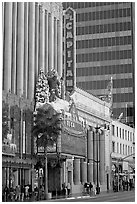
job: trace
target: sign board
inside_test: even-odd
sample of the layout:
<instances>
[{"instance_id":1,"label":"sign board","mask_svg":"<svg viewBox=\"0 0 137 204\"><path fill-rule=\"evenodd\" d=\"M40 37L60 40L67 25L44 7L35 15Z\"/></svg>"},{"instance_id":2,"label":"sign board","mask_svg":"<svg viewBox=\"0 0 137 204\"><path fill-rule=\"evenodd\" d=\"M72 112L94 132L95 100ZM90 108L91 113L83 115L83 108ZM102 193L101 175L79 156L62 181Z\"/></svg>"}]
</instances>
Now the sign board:
<instances>
[{"instance_id":1,"label":"sign board","mask_svg":"<svg viewBox=\"0 0 137 204\"><path fill-rule=\"evenodd\" d=\"M71 8L70 7L65 11L64 20L64 50L65 58L64 62L65 66L65 79L66 91L70 93L73 91L76 85L76 24L76 15L75 11Z\"/></svg>"},{"instance_id":2,"label":"sign board","mask_svg":"<svg viewBox=\"0 0 137 204\"><path fill-rule=\"evenodd\" d=\"M123 171L126 170L128 170L128 162L124 161L123 162Z\"/></svg>"}]
</instances>

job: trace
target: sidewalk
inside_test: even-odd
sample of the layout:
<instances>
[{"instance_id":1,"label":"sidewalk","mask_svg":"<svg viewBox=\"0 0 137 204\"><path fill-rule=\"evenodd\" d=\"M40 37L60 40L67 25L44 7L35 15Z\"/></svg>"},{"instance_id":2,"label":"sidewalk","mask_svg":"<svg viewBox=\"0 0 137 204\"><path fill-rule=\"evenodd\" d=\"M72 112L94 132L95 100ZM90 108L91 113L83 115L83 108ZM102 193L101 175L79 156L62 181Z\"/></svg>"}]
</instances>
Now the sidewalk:
<instances>
[{"instance_id":1,"label":"sidewalk","mask_svg":"<svg viewBox=\"0 0 137 204\"><path fill-rule=\"evenodd\" d=\"M91 195L86 193L72 194L69 196L56 196L58 197L55 196L50 199L46 200L41 200L38 202L48 201L55 202L53 201L58 201L58 202L65 199L66 200L78 199L85 198L94 198L98 196L107 194L111 193L115 193L112 191L108 191L110 192L104 191L106 192L102 192L99 194L93 195L92 193Z\"/></svg>"}]
</instances>

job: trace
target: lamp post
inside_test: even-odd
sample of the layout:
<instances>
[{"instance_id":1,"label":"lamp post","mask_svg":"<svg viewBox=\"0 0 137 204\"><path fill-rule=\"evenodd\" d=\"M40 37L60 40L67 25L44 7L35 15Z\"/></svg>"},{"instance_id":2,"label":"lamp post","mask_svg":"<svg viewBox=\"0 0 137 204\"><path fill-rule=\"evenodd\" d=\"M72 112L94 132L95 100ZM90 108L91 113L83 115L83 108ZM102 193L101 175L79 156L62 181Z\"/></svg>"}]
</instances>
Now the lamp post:
<instances>
[{"instance_id":1,"label":"lamp post","mask_svg":"<svg viewBox=\"0 0 137 204\"><path fill-rule=\"evenodd\" d=\"M99 138L100 140L99 136L100 138L100 134L98 130L101 128L97 126L95 129L96 129L97 143L97 162L96 160L97 166L97 185L96 190L97 192L95 193L99 194L100 192L99 179L99 161L100 163L99 158Z\"/></svg>"}]
</instances>

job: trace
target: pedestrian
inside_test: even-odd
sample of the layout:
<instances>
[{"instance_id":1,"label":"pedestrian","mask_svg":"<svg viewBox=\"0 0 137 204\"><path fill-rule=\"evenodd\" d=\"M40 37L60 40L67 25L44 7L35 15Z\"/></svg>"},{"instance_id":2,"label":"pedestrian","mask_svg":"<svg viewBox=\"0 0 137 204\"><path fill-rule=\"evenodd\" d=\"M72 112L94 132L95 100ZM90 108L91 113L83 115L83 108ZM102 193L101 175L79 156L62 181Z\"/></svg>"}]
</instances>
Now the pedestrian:
<instances>
[{"instance_id":1,"label":"pedestrian","mask_svg":"<svg viewBox=\"0 0 137 204\"><path fill-rule=\"evenodd\" d=\"M20 190L20 186L18 185L17 184L15 191L15 199L16 201L20 201L20 194L21 194Z\"/></svg>"},{"instance_id":2,"label":"pedestrian","mask_svg":"<svg viewBox=\"0 0 137 204\"><path fill-rule=\"evenodd\" d=\"M84 191L86 194L87 188L87 183L85 181L84 187Z\"/></svg>"},{"instance_id":3,"label":"pedestrian","mask_svg":"<svg viewBox=\"0 0 137 204\"><path fill-rule=\"evenodd\" d=\"M65 197L66 195L66 188L65 184L66 183L62 184L62 193Z\"/></svg>"},{"instance_id":4,"label":"pedestrian","mask_svg":"<svg viewBox=\"0 0 137 204\"><path fill-rule=\"evenodd\" d=\"M90 181L89 187L90 193L90 197L92 194L92 190L93 186L91 182Z\"/></svg>"},{"instance_id":5,"label":"pedestrian","mask_svg":"<svg viewBox=\"0 0 137 204\"><path fill-rule=\"evenodd\" d=\"M28 191L29 195L29 198L33 197L32 196L32 185L30 183Z\"/></svg>"},{"instance_id":6,"label":"pedestrian","mask_svg":"<svg viewBox=\"0 0 137 204\"><path fill-rule=\"evenodd\" d=\"M127 187L127 191L128 191L129 185L128 179L126 183Z\"/></svg>"},{"instance_id":7,"label":"pedestrian","mask_svg":"<svg viewBox=\"0 0 137 204\"><path fill-rule=\"evenodd\" d=\"M96 195L96 187L94 183L93 184L93 194Z\"/></svg>"},{"instance_id":8,"label":"pedestrian","mask_svg":"<svg viewBox=\"0 0 137 204\"><path fill-rule=\"evenodd\" d=\"M71 186L69 182L67 185L67 190L68 195L69 197L70 193Z\"/></svg>"},{"instance_id":9,"label":"pedestrian","mask_svg":"<svg viewBox=\"0 0 137 204\"><path fill-rule=\"evenodd\" d=\"M10 190L10 198L12 202L14 201L15 191L15 190L11 185Z\"/></svg>"},{"instance_id":10,"label":"pedestrian","mask_svg":"<svg viewBox=\"0 0 137 204\"><path fill-rule=\"evenodd\" d=\"M25 186L25 196L27 200L29 197L29 184Z\"/></svg>"},{"instance_id":11,"label":"pedestrian","mask_svg":"<svg viewBox=\"0 0 137 204\"><path fill-rule=\"evenodd\" d=\"M132 183L131 178L129 182L130 192L132 189Z\"/></svg>"},{"instance_id":12,"label":"pedestrian","mask_svg":"<svg viewBox=\"0 0 137 204\"><path fill-rule=\"evenodd\" d=\"M89 195L89 183L87 183L87 192Z\"/></svg>"},{"instance_id":13,"label":"pedestrian","mask_svg":"<svg viewBox=\"0 0 137 204\"><path fill-rule=\"evenodd\" d=\"M24 199L25 189L23 185L21 185L21 200L23 203Z\"/></svg>"},{"instance_id":14,"label":"pedestrian","mask_svg":"<svg viewBox=\"0 0 137 204\"><path fill-rule=\"evenodd\" d=\"M10 192L8 187L6 186L5 185L4 192L4 199L6 203L8 200L8 199Z\"/></svg>"}]
</instances>

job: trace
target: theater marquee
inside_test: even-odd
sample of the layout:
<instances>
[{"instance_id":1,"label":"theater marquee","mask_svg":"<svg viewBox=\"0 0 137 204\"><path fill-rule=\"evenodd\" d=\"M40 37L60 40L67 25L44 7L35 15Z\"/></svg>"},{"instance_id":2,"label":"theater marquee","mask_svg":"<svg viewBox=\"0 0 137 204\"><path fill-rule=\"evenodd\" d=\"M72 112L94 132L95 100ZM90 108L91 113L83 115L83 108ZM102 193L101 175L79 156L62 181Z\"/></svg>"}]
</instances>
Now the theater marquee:
<instances>
[{"instance_id":1,"label":"theater marquee","mask_svg":"<svg viewBox=\"0 0 137 204\"><path fill-rule=\"evenodd\" d=\"M66 91L70 92L71 93L74 89L76 85L76 20L75 22L76 16L75 18L76 14L75 11L71 8L70 7L65 11L64 20L64 37L65 35L64 42L64 46L65 54L64 58L65 72L65 77Z\"/></svg>"}]
</instances>

